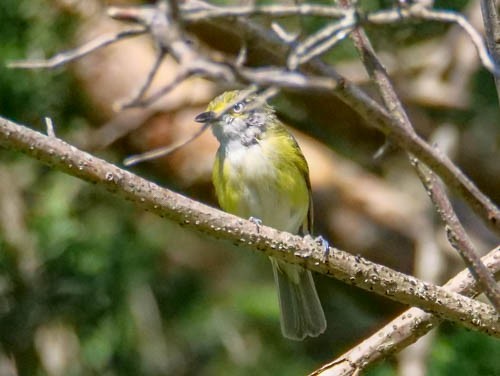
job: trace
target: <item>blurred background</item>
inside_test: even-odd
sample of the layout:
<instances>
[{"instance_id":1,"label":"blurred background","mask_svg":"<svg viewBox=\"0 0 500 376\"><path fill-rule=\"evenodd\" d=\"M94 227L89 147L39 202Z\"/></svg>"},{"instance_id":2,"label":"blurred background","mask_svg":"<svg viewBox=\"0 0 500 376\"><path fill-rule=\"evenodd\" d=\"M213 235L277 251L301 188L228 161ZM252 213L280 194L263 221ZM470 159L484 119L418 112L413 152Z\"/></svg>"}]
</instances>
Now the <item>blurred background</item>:
<instances>
[{"instance_id":1,"label":"blurred background","mask_svg":"<svg viewBox=\"0 0 500 376\"><path fill-rule=\"evenodd\" d=\"M197 235L112 196L104 190L58 172L16 152L0 149L0 375L304 375L344 352L402 312L405 307L319 275L316 279L329 324L324 336L295 343L281 337L277 299L269 261L261 255ZM155 49L147 37L121 42L56 70L7 70L6 62L19 59L48 57L106 33L113 33L126 27L105 17L105 6L142 4L138 1L4 0L0 1L0 115L44 132L44 117L51 117L58 137L120 166L126 156L187 139L200 126L192 120L218 92L228 89L199 78L188 80L150 107L116 112L113 108L136 93L154 62ZM394 148L377 160L373 157L386 140L340 101L334 103L318 94L283 92L272 101L283 119L293 128L310 166L315 206L316 234L322 234L334 246L435 283L443 283L465 266L449 246L442 226L403 152ZM500 203L500 143L498 101L492 77L482 68L467 37L453 26L428 22L368 29L418 132L444 150L496 204ZM500 375L500 347L497 340L447 324L401 354L369 369L367 375ZM207 133L169 157L131 168L133 172L195 199L217 206L209 176L217 142ZM376 96L349 40L323 58L350 79ZM458 198L452 195L454 206L478 249L484 254L499 241ZM192 35L228 54L237 52L241 42L200 27L192 27ZM479 1L436 1L436 6L461 11L482 31ZM288 30L309 33L321 27L323 20L290 18L279 22ZM179 69L172 60L166 59L153 86L156 90L172 80ZM367 10L392 6L394 1L361 1ZM259 64L258 55L249 64Z\"/></svg>"}]
</instances>

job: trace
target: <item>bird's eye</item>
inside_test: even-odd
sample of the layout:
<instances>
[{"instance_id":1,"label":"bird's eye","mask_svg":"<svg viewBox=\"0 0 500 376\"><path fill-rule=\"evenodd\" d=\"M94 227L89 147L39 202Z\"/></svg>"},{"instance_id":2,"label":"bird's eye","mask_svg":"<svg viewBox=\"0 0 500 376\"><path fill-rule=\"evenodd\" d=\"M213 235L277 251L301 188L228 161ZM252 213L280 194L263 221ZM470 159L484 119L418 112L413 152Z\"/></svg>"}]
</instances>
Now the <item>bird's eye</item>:
<instances>
[{"instance_id":1,"label":"bird's eye","mask_svg":"<svg viewBox=\"0 0 500 376\"><path fill-rule=\"evenodd\" d=\"M233 107L233 112L238 113L239 113L243 110L244 106L243 103L239 102L240 103L236 103Z\"/></svg>"}]
</instances>

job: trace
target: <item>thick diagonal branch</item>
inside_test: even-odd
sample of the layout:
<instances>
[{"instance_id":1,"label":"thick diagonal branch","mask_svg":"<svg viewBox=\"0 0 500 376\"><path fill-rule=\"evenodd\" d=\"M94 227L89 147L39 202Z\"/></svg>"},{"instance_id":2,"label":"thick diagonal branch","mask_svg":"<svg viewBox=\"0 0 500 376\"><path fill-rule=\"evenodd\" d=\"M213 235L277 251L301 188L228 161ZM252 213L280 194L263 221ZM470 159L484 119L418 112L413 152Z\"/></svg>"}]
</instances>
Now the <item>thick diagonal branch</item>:
<instances>
[{"instance_id":1,"label":"thick diagonal branch","mask_svg":"<svg viewBox=\"0 0 500 376\"><path fill-rule=\"evenodd\" d=\"M359 372L376 362L400 351L416 341L441 323L440 319L433 315L416 308L411 308L389 323L359 344L313 373L309 376L349 376L359 374ZM450 291L456 292L473 298L481 292L481 288L472 275L468 270L464 270L447 282L443 287ZM498 247L482 258L482 262L486 265L491 273L500 278L500 247Z\"/></svg>"},{"instance_id":2,"label":"thick diagonal branch","mask_svg":"<svg viewBox=\"0 0 500 376\"><path fill-rule=\"evenodd\" d=\"M195 231L217 238L228 240L238 245L242 245L288 262L302 265L306 268L332 277L410 306L417 306L440 317L471 329L487 333L500 338L500 325L499 316L491 306L462 296L375 263L334 248L329 249L329 257L325 260L323 247L316 242L263 226L257 229L253 223L207 206L166 189L82 151L56 138L46 136L0 117L0 145L12 150L20 151L56 169L100 186L117 195L161 216L169 219Z\"/></svg>"}]
</instances>

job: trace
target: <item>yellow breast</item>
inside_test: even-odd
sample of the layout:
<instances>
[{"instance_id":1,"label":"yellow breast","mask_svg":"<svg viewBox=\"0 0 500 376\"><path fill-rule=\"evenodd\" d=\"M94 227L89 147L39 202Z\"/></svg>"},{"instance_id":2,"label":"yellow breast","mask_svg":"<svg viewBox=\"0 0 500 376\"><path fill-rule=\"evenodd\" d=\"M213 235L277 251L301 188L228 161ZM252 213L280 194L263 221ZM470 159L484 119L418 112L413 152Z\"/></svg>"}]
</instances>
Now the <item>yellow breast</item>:
<instances>
[{"instance_id":1,"label":"yellow breast","mask_svg":"<svg viewBox=\"0 0 500 376\"><path fill-rule=\"evenodd\" d=\"M305 161L300 153L300 159L293 155L298 149L289 144L288 138L281 139L274 137L274 139L265 139L247 147L219 148L213 171L213 180L216 192L221 208L226 211L245 218L253 217L262 220L263 224L285 231L296 233L305 220L309 207L309 192L304 167L296 162Z\"/></svg>"}]
</instances>

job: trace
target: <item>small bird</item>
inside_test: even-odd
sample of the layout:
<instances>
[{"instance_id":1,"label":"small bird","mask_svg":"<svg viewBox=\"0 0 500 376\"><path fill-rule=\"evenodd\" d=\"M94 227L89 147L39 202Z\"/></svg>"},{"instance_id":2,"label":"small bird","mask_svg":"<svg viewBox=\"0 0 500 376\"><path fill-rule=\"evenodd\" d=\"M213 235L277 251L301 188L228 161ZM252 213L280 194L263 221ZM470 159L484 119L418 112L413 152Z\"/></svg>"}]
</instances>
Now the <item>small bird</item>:
<instances>
[{"instance_id":1,"label":"small bird","mask_svg":"<svg viewBox=\"0 0 500 376\"><path fill-rule=\"evenodd\" d=\"M247 219L252 218L265 225L295 234L307 235L312 233L312 204L308 165L296 141L276 115L274 109L266 103L260 101L256 95L241 91L228 91L215 98L208 106L207 111L198 115L195 120L201 123L211 123L211 128L220 145L216 155L212 176L217 197L221 208L225 211ZM275 281L278 289L281 317L281 329L284 337L295 340L302 340L307 337L316 337L326 330L325 316L314 283L311 272L299 266L271 258Z\"/></svg>"}]
</instances>

